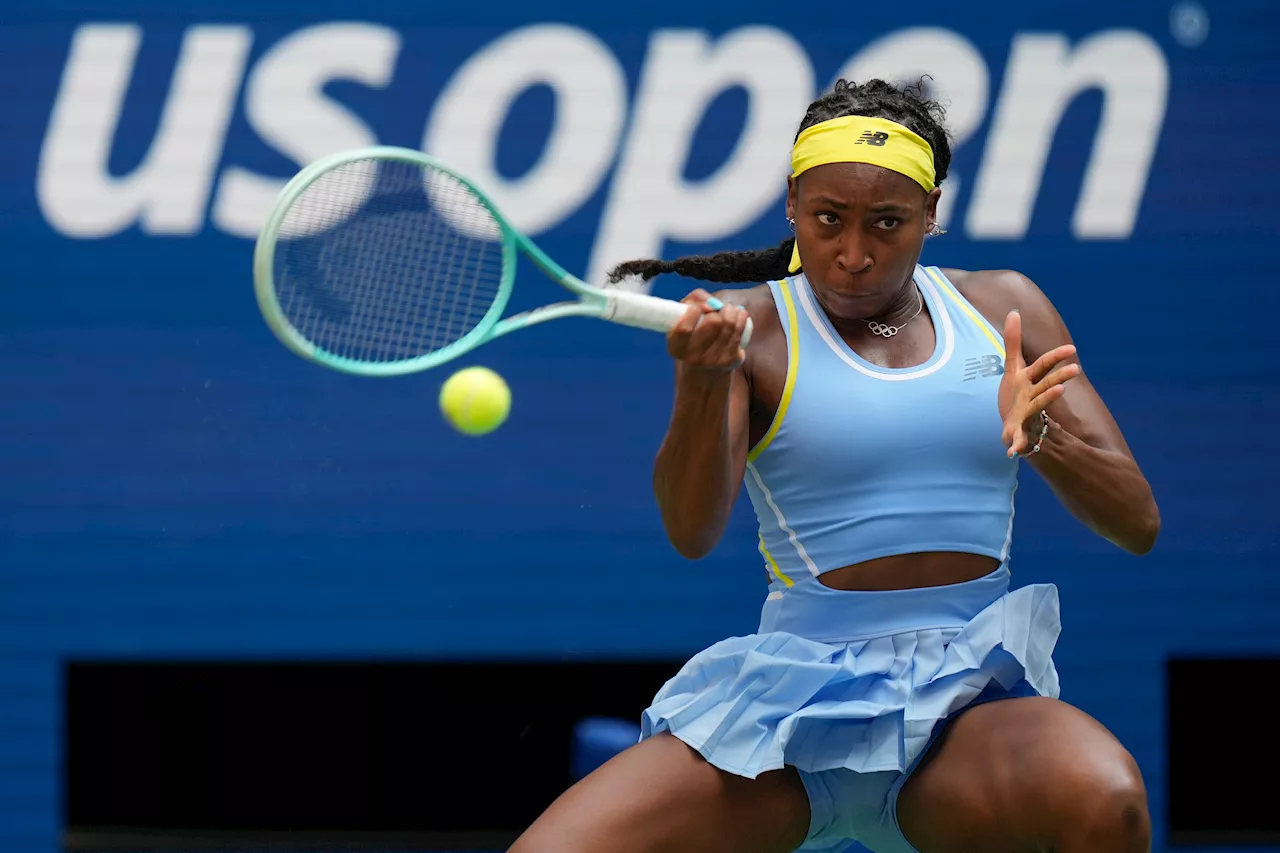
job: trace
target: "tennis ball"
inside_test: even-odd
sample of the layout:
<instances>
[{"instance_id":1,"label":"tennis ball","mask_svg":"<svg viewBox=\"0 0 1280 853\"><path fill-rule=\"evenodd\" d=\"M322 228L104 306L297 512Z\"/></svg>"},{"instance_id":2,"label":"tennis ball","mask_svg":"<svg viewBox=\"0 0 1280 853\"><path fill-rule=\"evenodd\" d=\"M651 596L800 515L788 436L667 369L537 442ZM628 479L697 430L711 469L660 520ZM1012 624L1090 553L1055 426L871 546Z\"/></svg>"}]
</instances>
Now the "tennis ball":
<instances>
[{"instance_id":1,"label":"tennis ball","mask_svg":"<svg viewBox=\"0 0 1280 853\"><path fill-rule=\"evenodd\" d=\"M439 404L444 417L457 430L467 435L480 436L496 430L508 418L511 402L511 392L504 379L491 369L476 366L459 370L445 381L440 391Z\"/></svg>"}]
</instances>

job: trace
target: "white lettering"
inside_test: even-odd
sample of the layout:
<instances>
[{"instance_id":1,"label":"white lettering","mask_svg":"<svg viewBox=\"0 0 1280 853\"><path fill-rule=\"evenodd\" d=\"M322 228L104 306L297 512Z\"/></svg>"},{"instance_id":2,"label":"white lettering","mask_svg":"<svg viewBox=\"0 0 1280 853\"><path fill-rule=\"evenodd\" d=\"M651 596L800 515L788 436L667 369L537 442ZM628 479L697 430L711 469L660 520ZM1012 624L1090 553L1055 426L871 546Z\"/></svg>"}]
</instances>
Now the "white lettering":
<instances>
[{"instance_id":1,"label":"white lettering","mask_svg":"<svg viewBox=\"0 0 1280 853\"><path fill-rule=\"evenodd\" d=\"M952 132L951 149L954 154L979 128L987 112L989 95L989 70L980 52L969 40L951 30L920 27L891 33L873 42L849 60L836 76L860 83L875 78L896 82L917 83L924 74L933 78L926 82L928 95L941 101L947 107L946 124ZM938 210L938 222L944 226L949 222L961 182L959 176L951 170L944 182Z\"/></svg>"},{"instance_id":2,"label":"white lettering","mask_svg":"<svg viewBox=\"0 0 1280 853\"><path fill-rule=\"evenodd\" d=\"M1004 86L997 107L965 224L969 237L1018 240L1026 235L1052 142L1067 105L1083 90L1100 87L1106 98L1071 228L1075 237L1123 239L1132 234L1165 114L1169 80L1167 61L1157 45L1145 34L1127 30L1104 32L1087 39L1071 53L1066 37L1055 34L1017 35L1014 40Z\"/></svg>"},{"instance_id":3,"label":"white lettering","mask_svg":"<svg viewBox=\"0 0 1280 853\"><path fill-rule=\"evenodd\" d=\"M511 31L484 47L459 67L430 109L422 147L476 182L515 226L530 235L547 232L582 207L618 160L585 277L597 283L618 260L661 254L666 239L701 242L733 237L775 205L784 190L788 153L800 112L816 91L809 58L789 34L771 27L747 26L715 39L702 30L655 30L640 74L628 132L627 78L612 51L589 31L562 24L540 24ZM213 185L253 36L246 25L200 25L186 30L154 131L138 164L125 174L110 173L113 148L138 141L138 127L120 125L144 35L137 24L87 24L75 32L41 152L36 177L37 202L52 228L71 237L103 238L136 226L149 234L196 235L212 202L211 219L223 232L253 238L286 180L237 166L226 168L215 194ZM970 239L1022 239L1029 229L1055 138L1069 105L1085 90L1100 89L1104 101L1072 217L1071 232L1078 239L1126 239L1133 231L1167 108L1170 70L1158 44L1140 32L1112 29L1073 45L1059 32L1015 35L964 218ZM396 30L372 24L335 22L304 28L274 45L251 71L245 86L245 118L265 142L301 166L336 151L377 144L376 133L362 118L324 94L325 84L342 78L380 89L391 84L402 43ZM956 152L981 129L993 99L989 65L967 37L945 28L918 27L886 33L847 60L837 76L860 82L877 77L900 83L928 76L927 91L944 102ZM533 166L514 179L497 172L497 145L515 100L538 84L555 92L555 119ZM703 180L684 179L694 139L711 103L732 86L746 89L749 104L744 127L724 163ZM938 211L944 225L951 220L962 177L950 171ZM285 235L313 233L332 224L318 209L311 220L285 223ZM375 171L352 166L344 173L371 192Z\"/></svg>"},{"instance_id":4,"label":"white lettering","mask_svg":"<svg viewBox=\"0 0 1280 853\"><path fill-rule=\"evenodd\" d=\"M624 259L658 256L666 238L703 242L732 236L758 218L784 191L792 138L803 109L814 93L813 70L807 55L791 36L773 27L751 26L732 31L713 44L704 31L664 30L653 34L641 78L630 132L624 145L587 273L589 282L602 283L609 267ZM746 124L728 160L706 179L689 184L681 177L699 121L714 98L731 86L743 86L749 95Z\"/></svg>"},{"instance_id":5,"label":"white lettering","mask_svg":"<svg viewBox=\"0 0 1280 853\"><path fill-rule=\"evenodd\" d=\"M37 178L37 198L45 219L62 234L84 238L102 238L119 232L136 222L149 234L193 234L199 232L253 35L246 26L192 26L186 32L156 134L142 163L127 177L112 177L107 165L143 33L136 25L84 25L76 31L40 156Z\"/></svg>"},{"instance_id":6,"label":"white lettering","mask_svg":"<svg viewBox=\"0 0 1280 853\"><path fill-rule=\"evenodd\" d=\"M505 35L475 54L457 71L435 103L424 134L423 149L473 179L514 226L531 236L551 229L581 206L594 192L611 163L626 116L627 94L625 74L610 49L591 33L568 25L550 24L527 27ZM496 168L496 151L501 128L516 97L538 83L553 88L556 99L554 126L537 163L516 180L503 177ZM465 225L464 216L454 224Z\"/></svg>"},{"instance_id":7,"label":"white lettering","mask_svg":"<svg viewBox=\"0 0 1280 853\"><path fill-rule=\"evenodd\" d=\"M301 165L338 151L377 144L376 135L357 115L323 95L323 85L335 79L353 80L378 89L390 84L401 43L398 32L387 27L357 23L330 23L305 28L276 44L255 66L247 82L246 111L249 122L263 139ZM286 181L259 175L239 167L225 169L211 215L215 224L224 231L242 237L255 237ZM332 226L336 220L350 215L368 196L376 176L376 170L355 165L344 169L342 183L343 205L309 206L303 215L285 221L283 233L295 237L316 233Z\"/></svg>"}]
</instances>

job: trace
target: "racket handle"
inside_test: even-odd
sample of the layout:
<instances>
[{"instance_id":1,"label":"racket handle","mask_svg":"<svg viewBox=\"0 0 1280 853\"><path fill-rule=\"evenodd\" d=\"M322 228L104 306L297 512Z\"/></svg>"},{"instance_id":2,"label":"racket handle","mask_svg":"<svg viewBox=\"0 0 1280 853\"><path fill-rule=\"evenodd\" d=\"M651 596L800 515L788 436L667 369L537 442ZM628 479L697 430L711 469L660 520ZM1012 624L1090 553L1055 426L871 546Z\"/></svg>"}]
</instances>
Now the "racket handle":
<instances>
[{"instance_id":1,"label":"racket handle","mask_svg":"<svg viewBox=\"0 0 1280 853\"><path fill-rule=\"evenodd\" d=\"M626 291L614 291L607 294L608 302L602 318L616 323L650 330L665 334L682 318L688 308L687 304L663 298ZM746 348L750 341L753 329L752 320L748 318L740 342L741 348Z\"/></svg>"}]
</instances>

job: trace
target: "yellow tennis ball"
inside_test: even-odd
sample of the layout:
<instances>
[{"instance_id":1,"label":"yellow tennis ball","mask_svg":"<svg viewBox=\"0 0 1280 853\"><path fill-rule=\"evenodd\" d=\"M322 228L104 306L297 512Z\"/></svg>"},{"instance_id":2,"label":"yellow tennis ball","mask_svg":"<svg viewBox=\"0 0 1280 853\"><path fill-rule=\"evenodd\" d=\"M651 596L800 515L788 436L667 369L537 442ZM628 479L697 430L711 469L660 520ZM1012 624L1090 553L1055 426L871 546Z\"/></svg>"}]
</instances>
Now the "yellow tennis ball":
<instances>
[{"instance_id":1,"label":"yellow tennis ball","mask_svg":"<svg viewBox=\"0 0 1280 853\"><path fill-rule=\"evenodd\" d=\"M444 417L457 430L468 435L477 436L489 433L500 427L509 415L511 403L511 392L505 380L491 369L476 366L463 369L455 373L445 381L440 391L439 404Z\"/></svg>"}]
</instances>

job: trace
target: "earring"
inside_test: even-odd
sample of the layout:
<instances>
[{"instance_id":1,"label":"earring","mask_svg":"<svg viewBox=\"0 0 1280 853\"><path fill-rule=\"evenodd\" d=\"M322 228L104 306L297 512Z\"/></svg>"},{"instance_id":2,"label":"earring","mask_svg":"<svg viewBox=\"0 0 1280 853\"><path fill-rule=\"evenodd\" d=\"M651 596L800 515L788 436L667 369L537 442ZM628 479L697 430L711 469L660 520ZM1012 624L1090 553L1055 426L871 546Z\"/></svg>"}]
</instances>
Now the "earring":
<instances>
[{"instance_id":1,"label":"earring","mask_svg":"<svg viewBox=\"0 0 1280 853\"><path fill-rule=\"evenodd\" d=\"M925 236L932 237L940 236L948 233L935 222L931 228Z\"/></svg>"},{"instance_id":2,"label":"earring","mask_svg":"<svg viewBox=\"0 0 1280 853\"><path fill-rule=\"evenodd\" d=\"M795 233L795 218L787 218L787 222L792 233Z\"/></svg>"}]
</instances>

